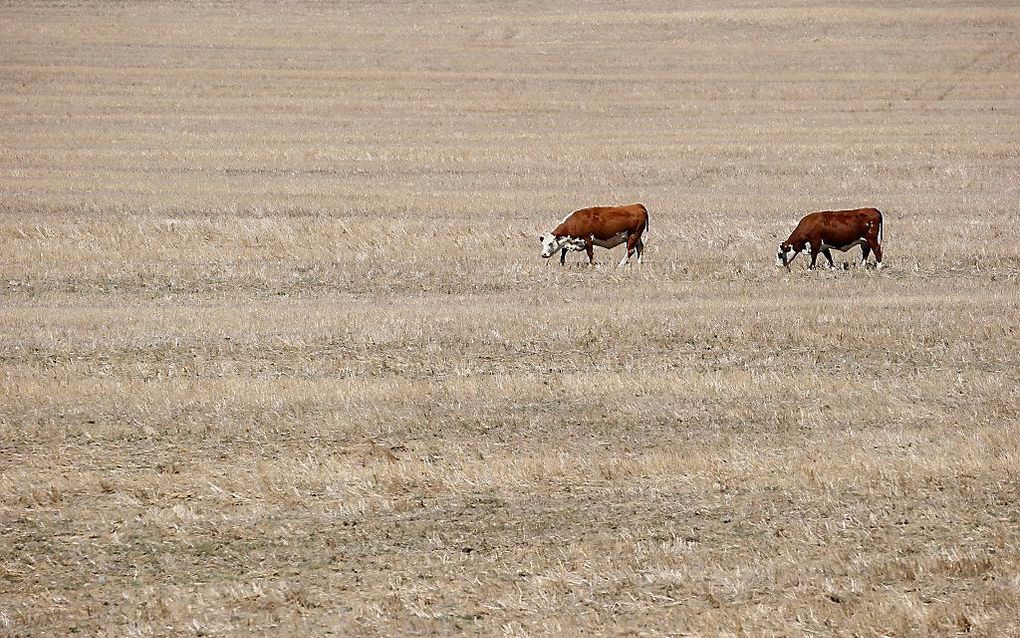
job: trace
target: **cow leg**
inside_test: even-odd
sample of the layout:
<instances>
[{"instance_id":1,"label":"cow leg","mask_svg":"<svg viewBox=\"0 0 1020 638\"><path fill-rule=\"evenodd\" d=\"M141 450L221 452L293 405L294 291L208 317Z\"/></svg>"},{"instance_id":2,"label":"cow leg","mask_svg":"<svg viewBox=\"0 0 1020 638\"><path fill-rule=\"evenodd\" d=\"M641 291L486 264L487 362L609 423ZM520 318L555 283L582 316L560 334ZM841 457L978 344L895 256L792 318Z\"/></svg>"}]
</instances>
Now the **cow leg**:
<instances>
[{"instance_id":1,"label":"cow leg","mask_svg":"<svg viewBox=\"0 0 1020 638\"><path fill-rule=\"evenodd\" d=\"M810 255L811 259L808 268L810 271L815 269L817 257L820 251L820 245L812 244L810 246Z\"/></svg>"},{"instance_id":2,"label":"cow leg","mask_svg":"<svg viewBox=\"0 0 1020 638\"><path fill-rule=\"evenodd\" d=\"M835 269L835 265L830 251L828 248L824 248L821 252L825 257L829 264L829 269Z\"/></svg>"},{"instance_id":3,"label":"cow leg","mask_svg":"<svg viewBox=\"0 0 1020 638\"><path fill-rule=\"evenodd\" d=\"M644 247L643 241L639 238L636 244L637 260L638 264L642 264L642 258Z\"/></svg>"},{"instance_id":4,"label":"cow leg","mask_svg":"<svg viewBox=\"0 0 1020 638\"><path fill-rule=\"evenodd\" d=\"M630 258L637 250L637 244L639 241L638 235L629 235L626 244L626 253L624 257L618 265L618 267L621 267L629 262Z\"/></svg>"},{"instance_id":5,"label":"cow leg","mask_svg":"<svg viewBox=\"0 0 1020 638\"><path fill-rule=\"evenodd\" d=\"M871 249L867 243L863 243L865 244L861 244L862 252L861 267L867 267L867 261L871 251Z\"/></svg>"},{"instance_id":6,"label":"cow leg","mask_svg":"<svg viewBox=\"0 0 1020 638\"><path fill-rule=\"evenodd\" d=\"M594 256L593 245L593 239L591 235L590 235L585 238L585 249L591 266L595 266Z\"/></svg>"},{"instance_id":7,"label":"cow leg","mask_svg":"<svg viewBox=\"0 0 1020 638\"><path fill-rule=\"evenodd\" d=\"M565 264L565 258L568 251L567 247L562 249L561 248L561 253L560 262L561 266Z\"/></svg>"},{"instance_id":8,"label":"cow leg","mask_svg":"<svg viewBox=\"0 0 1020 638\"><path fill-rule=\"evenodd\" d=\"M877 230L869 232L866 238L868 247L874 252L876 260L876 267L879 269L883 268L882 257L882 249L878 241Z\"/></svg>"}]
</instances>

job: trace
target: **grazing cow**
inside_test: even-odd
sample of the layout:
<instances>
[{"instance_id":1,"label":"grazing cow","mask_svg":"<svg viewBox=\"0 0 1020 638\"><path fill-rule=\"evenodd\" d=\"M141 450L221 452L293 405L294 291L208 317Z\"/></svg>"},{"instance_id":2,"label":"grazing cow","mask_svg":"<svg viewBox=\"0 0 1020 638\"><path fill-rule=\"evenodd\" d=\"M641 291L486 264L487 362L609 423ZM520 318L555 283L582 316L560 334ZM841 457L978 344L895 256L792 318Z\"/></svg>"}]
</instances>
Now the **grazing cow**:
<instances>
[{"instance_id":1,"label":"grazing cow","mask_svg":"<svg viewBox=\"0 0 1020 638\"><path fill-rule=\"evenodd\" d=\"M639 203L616 207L594 207L578 210L570 214L550 233L541 237L542 248L541 257L548 258L560 250L560 263L564 265L566 253L570 250L586 250L590 265L595 263L593 249L595 245L610 249L622 243L627 242L627 253L619 263L619 267L629 262L631 256L636 252L638 263L641 263L644 246L641 234L648 229L649 219L646 207Z\"/></svg>"},{"instance_id":2,"label":"grazing cow","mask_svg":"<svg viewBox=\"0 0 1020 638\"><path fill-rule=\"evenodd\" d=\"M881 242L883 231L883 220L882 213L873 207L852 210L815 212L804 217L787 240L780 244L776 262L777 266L785 266L789 271L789 265L804 248L809 248L811 257L809 269L813 269L816 264L817 255L821 253L827 258L830 268L835 268L830 249L845 251L859 244L862 248L862 266L866 266L869 255L873 250L879 270L883 267Z\"/></svg>"}]
</instances>

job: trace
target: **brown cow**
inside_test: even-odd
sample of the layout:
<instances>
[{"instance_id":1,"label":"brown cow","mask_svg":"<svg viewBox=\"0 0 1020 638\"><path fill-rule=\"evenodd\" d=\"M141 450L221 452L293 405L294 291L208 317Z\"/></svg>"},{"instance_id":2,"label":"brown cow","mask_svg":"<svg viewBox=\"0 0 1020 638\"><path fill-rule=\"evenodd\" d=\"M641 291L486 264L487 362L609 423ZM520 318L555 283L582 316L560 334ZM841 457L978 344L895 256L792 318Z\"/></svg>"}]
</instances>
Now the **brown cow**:
<instances>
[{"instance_id":1,"label":"brown cow","mask_svg":"<svg viewBox=\"0 0 1020 638\"><path fill-rule=\"evenodd\" d=\"M822 253L828 261L830 269L835 267L830 251L831 247L845 252L857 244L862 247L862 266L866 266L870 252L874 252L878 269L883 268L881 243L883 231L883 220L882 213L873 207L851 210L815 212L804 217L787 240L780 244L776 263L789 269L789 265L805 247L810 249L811 261L808 269L814 269L818 253Z\"/></svg>"},{"instance_id":2,"label":"brown cow","mask_svg":"<svg viewBox=\"0 0 1020 638\"><path fill-rule=\"evenodd\" d=\"M561 265L565 263L565 257L568 250L586 250L590 265L594 263L593 246L612 248L622 243L627 242L627 253L618 265L622 266L629 262L631 256L636 252L638 263L641 263L644 246L641 234L648 229L649 221L648 211L644 205L637 203L629 205L616 207L594 207L577 210L566 217L550 234L539 237L542 244L541 257L548 258L558 251L561 251L560 261Z\"/></svg>"}]
</instances>

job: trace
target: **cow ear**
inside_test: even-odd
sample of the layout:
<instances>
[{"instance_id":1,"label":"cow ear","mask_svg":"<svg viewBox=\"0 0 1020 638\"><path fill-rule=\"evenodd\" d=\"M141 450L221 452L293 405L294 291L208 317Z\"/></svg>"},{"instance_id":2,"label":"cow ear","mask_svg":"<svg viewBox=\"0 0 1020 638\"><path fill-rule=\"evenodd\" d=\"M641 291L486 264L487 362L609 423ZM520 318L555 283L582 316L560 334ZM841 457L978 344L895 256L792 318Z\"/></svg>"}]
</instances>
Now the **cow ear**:
<instances>
[{"instance_id":1,"label":"cow ear","mask_svg":"<svg viewBox=\"0 0 1020 638\"><path fill-rule=\"evenodd\" d=\"M541 236L540 237L540 242L544 242L545 236L543 235Z\"/></svg>"}]
</instances>

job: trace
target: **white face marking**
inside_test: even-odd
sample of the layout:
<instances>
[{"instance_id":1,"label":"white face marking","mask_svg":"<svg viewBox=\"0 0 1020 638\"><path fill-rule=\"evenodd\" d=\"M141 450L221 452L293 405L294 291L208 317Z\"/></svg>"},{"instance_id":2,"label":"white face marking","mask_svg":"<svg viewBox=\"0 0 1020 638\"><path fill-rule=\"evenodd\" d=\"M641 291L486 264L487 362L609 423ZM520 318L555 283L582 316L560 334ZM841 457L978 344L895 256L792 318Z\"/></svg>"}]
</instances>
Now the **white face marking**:
<instances>
[{"instance_id":1,"label":"white face marking","mask_svg":"<svg viewBox=\"0 0 1020 638\"><path fill-rule=\"evenodd\" d=\"M777 255L776 264L778 266L788 266L796 257L799 253L791 246L784 251L782 245Z\"/></svg>"},{"instance_id":2,"label":"white face marking","mask_svg":"<svg viewBox=\"0 0 1020 638\"><path fill-rule=\"evenodd\" d=\"M550 234L541 237L540 240L542 244L541 257L548 258L560 250L565 249L575 251L584 250L584 240L577 238L565 237L557 237Z\"/></svg>"},{"instance_id":3,"label":"white face marking","mask_svg":"<svg viewBox=\"0 0 1020 638\"><path fill-rule=\"evenodd\" d=\"M542 244L541 256L544 258L549 258L560 249L561 239L550 234L541 237L540 240Z\"/></svg>"}]
</instances>

